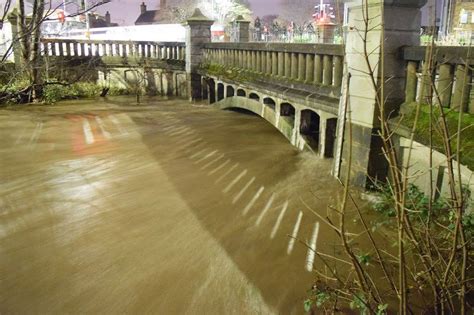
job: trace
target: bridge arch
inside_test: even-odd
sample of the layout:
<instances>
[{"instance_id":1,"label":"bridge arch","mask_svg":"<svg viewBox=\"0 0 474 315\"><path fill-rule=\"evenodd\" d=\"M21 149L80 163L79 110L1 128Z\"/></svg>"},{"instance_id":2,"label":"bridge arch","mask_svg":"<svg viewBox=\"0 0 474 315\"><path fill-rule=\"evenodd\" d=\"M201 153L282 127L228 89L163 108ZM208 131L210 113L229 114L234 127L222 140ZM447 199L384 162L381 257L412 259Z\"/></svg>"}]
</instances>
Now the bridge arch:
<instances>
[{"instance_id":1,"label":"bridge arch","mask_svg":"<svg viewBox=\"0 0 474 315\"><path fill-rule=\"evenodd\" d=\"M246 97L246 93L244 89L238 89L237 92L237 96L244 97Z\"/></svg>"},{"instance_id":2,"label":"bridge arch","mask_svg":"<svg viewBox=\"0 0 474 315\"><path fill-rule=\"evenodd\" d=\"M235 90L234 92L234 87L231 85L227 85L226 90L226 97L230 97L234 96Z\"/></svg>"},{"instance_id":3,"label":"bridge arch","mask_svg":"<svg viewBox=\"0 0 474 315\"><path fill-rule=\"evenodd\" d=\"M260 100L260 96L258 94L254 93L250 93L249 95L249 99L255 100L258 101Z\"/></svg>"},{"instance_id":4,"label":"bridge arch","mask_svg":"<svg viewBox=\"0 0 474 315\"><path fill-rule=\"evenodd\" d=\"M291 123L292 126L294 126L295 122L295 108L292 104L285 102L280 104L280 116L283 117L284 117L284 119Z\"/></svg>"},{"instance_id":5,"label":"bridge arch","mask_svg":"<svg viewBox=\"0 0 474 315\"><path fill-rule=\"evenodd\" d=\"M324 157L331 158L335 157L334 156L335 147L337 130L337 118L330 118L326 120L325 140L325 144Z\"/></svg>"},{"instance_id":6,"label":"bridge arch","mask_svg":"<svg viewBox=\"0 0 474 315\"><path fill-rule=\"evenodd\" d=\"M319 150L320 136L320 117L314 110L306 109L301 111L300 131L300 135L305 139L308 144L313 150L317 151Z\"/></svg>"},{"instance_id":7,"label":"bridge arch","mask_svg":"<svg viewBox=\"0 0 474 315\"><path fill-rule=\"evenodd\" d=\"M222 83L218 83L217 88L217 101L219 101L223 99L224 99L224 84Z\"/></svg>"}]
</instances>

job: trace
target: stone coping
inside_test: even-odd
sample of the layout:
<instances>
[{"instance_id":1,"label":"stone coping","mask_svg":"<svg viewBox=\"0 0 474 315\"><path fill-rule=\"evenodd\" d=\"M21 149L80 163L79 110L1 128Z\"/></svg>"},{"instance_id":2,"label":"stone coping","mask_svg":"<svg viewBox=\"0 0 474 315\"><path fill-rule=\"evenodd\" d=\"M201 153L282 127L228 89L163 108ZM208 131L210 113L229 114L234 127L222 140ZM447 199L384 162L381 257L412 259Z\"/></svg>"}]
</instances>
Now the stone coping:
<instances>
[{"instance_id":1,"label":"stone coping","mask_svg":"<svg viewBox=\"0 0 474 315\"><path fill-rule=\"evenodd\" d=\"M472 48L460 46L437 46L434 51L435 61L438 63L461 64L466 64L466 60L469 65L474 65L474 52ZM408 61L423 61L426 56L426 50L429 46L412 46L410 47L404 47L402 50L403 58Z\"/></svg>"},{"instance_id":2,"label":"stone coping","mask_svg":"<svg viewBox=\"0 0 474 315\"><path fill-rule=\"evenodd\" d=\"M72 39L42 38L41 43L68 43L91 44L119 44L128 45L132 44L149 45L155 45L171 47L185 47L185 42L166 42L144 41L136 41L114 40L88 40Z\"/></svg>"},{"instance_id":3,"label":"stone coping","mask_svg":"<svg viewBox=\"0 0 474 315\"><path fill-rule=\"evenodd\" d=\"M204 48L209 49L243 50L269 51L274 52L308 53L328 55L343 56L344 54L344 45L328 44L311 44L289 43L278 43L256 42L250 42L248 43L208 43L204 45Z\"/></svg>"}]
</instances>

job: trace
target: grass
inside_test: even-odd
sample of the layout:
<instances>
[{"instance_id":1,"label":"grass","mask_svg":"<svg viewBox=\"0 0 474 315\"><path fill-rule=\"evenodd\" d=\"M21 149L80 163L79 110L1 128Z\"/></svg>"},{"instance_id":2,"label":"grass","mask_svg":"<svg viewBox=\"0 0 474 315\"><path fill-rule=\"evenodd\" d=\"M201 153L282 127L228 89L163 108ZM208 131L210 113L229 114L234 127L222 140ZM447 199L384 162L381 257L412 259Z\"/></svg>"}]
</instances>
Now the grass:
<instances>
[{"instance_id":1,"label":"grass","mask_svg":"<svg viewBox=\"0 0 474 315\"><path fill-rule=\"evenodd\" d=\"M440 117L441 117L439 106L433 106L433 116L430 120L430 105L421 105L420 112L417 124L417 130L415 136L416 141L428 146L430 137L430 121L433 121L433 131L432 136L433 148L440 152L445 153L443 141ZM460 157L459 161L470 169L474 171L474 115L466 113L461 113L461 130ZM459 117L459 112L443 107L443 111L446 115L447 123L451 139L452 149L455 154L457 145L457 132ZM403 104L402 108L406 115L401 115L401 124L407 128L411 129L415 120L417 102L415 103Z\"/></svg>"}]
</instances>

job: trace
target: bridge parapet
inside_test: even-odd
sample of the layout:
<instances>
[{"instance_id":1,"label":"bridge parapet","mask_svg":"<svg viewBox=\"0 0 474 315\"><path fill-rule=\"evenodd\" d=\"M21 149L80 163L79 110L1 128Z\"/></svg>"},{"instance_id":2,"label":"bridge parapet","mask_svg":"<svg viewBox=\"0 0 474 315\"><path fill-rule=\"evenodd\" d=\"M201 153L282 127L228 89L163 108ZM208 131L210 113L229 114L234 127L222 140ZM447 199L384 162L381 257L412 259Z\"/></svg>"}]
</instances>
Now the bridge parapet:
<instances>
[{"instance_id":1,"label":"bridge parapet","mask_svg":"<svg viewBox=\"0 0 474 315\"><path fill-rule=\"evenodd\" d=\"M433 72L429 73L428 63L426 62L428 49L426 46L415 46L403 48L403 56L407 64L406 90L405 97L405 102L410 103L419 100L422 102L429 96L435 94L433 102L439 103L444 107L474 114L474 103L471 99L472 87L472 68L474 65L474 52L467 47L463 47L445 46L435 47L432 54L433 58ZM436 97L436 93L433 93L432 78L436 78L436 88L439 99Z\"/></svg>"},{"instance_id":2,"label":"bridge parapet","mask_svg":"<svg viewBox=\"0 0 474 315\"><path fill-rule=\"evenodd\" d=\"M176 60L185 62L185 43L179 42L162 42L140 41L93 40L57 39L41 39L41 50L42 54L47 56L68 57L84 57L88 56L101 57L122 57L145 58L160 60Z\"/></svg>"},{"instance_id":3,"label":"bridge parapet","mask_svg":"<svg viewBox=\"0 0 474 315\"><path fill-rule=\"evenodd\" d=\"M336 98L340 97L340 92L343 74L343 63L344 49L342 45L317 44L258 43L209 43L204 45L204 67L211 71L213 66L219 66L228 71L234 70L238 74L247 73L243 77L249 81L254 80L293 88L312 93Z\"/></svg>"}]
</instances>

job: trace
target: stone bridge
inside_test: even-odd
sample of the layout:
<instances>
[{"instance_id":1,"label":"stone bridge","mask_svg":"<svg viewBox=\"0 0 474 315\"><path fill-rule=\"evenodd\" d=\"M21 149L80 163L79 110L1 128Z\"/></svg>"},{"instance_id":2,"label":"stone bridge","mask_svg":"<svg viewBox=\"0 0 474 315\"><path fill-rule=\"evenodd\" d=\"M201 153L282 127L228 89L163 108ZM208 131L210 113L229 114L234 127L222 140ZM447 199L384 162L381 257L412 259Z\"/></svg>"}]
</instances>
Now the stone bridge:
<instances>
[{"instance_id":1,"label":"stone bridge","mask_svg":"<svg viewBox=\"0 0 474 315\"><path fill-rule=\"evenodd\" d=\"M87 58L96 60L102 78L118 82L135 82L127 76L129 72L142 73L144 85L159 94L185 96L192 101L204 100L220 109L238 108L250 111L260 116L274 126L294 145L300 149L310 149L322 158L333 158L333 174L340 178L344 177L349 150L347 129L351 130L351 152L354 162L351 169L352 181L361 186L367 186L375 179L386 179L387 167L382 152L379 121L380 112L376 101L380 92L372 87L368 64L372 67L376 84L384 83L383 95L387 108L386 115L396 115L402 104L424 100L432 88L438 89L440 98L433 100L447 107L474 114L474 106L471 94L473 55L467 47L437 47L434 52L435 71L427 74L426 49L419 46L420 8L426 0L402 1L394 0L385 5L384 50L380 47L381 33L374 31L372 40L361 44L362 11L360 6L350 5L348 9L348 29L345 35L345 45L324 44L248 43L249 22L237 20L239 39L234 43L211 43L210 26L214 23L197 11L188 21L186 43L43 40L43 55L53 58ZM384 64L384 77L380 77L378 66ZM436 87L432 86L427 78L436 77ZM366 59L361 52L363 48L371 54ZM398 15L400 19L389 19Z\"/></svg>"}]
</instances>

